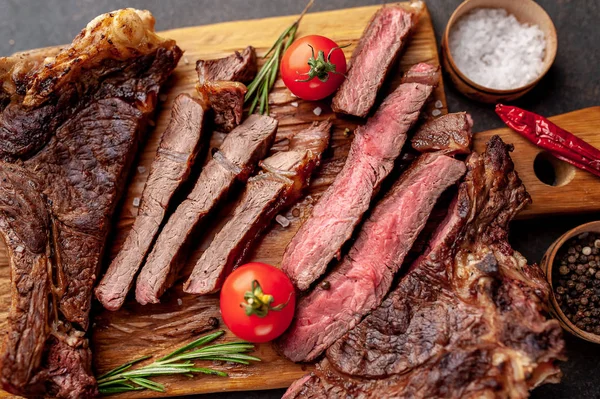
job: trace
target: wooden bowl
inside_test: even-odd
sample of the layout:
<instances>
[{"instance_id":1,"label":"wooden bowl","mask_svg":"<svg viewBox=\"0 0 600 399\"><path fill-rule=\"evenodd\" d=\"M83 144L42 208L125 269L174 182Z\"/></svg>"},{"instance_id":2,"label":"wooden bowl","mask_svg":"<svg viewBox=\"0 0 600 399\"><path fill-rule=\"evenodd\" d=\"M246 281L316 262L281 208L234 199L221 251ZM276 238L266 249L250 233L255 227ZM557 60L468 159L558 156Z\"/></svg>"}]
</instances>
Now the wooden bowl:
<instances>
[{"instance_id":1,"label":"wooden bowl","mask_svg":"<svg viewBox=\"0 0 600 399\"><path fill-rule=\"evenodd\" d=\"M514 100L524 95L536 85L548 71L553 63L557 52L557 34L553 22L543 8L532 0L466 0L456 9L450 18L445 30L442 40L442 60L444 69L457 89L466 96L477 101L488 103L505 102ZM456 66L449 49L449 34L456 21L461 17L475 8L504 8L520 22L538 25L545 34L546 38L546 46L542 73L533 81L526 85L515 89L503 90L488 88L475 83L463 74Z\"/></svg>"},{"instance_id":2,"label":"wooden bowl","mask_svg":"<svg viewBox=\"0 0 600 399\"><path fill-rule=\"evenodd\" d=\"M547 250L541 262L541 266L546 275L547 280L552 288L552 292L550 296L551 308L551 312L559 322L564 329L576 336L591 342L600 344L600 335L590 333L579 328L566 317L555 298L553 284L553 269L555 257L562 246L570 239L582 233L589 232L600 233L600 221L596 221L581 225L567 232L557 239Z\"/></svg>"}]
</instances>

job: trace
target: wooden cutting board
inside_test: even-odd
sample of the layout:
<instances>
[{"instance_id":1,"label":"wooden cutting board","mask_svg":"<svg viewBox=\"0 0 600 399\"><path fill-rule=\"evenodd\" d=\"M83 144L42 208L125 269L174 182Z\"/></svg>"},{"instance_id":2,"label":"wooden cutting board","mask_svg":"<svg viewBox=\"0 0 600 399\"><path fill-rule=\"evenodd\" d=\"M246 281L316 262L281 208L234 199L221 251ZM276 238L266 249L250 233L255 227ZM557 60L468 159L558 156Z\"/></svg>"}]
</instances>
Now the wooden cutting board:
<instances>
[{"instance_id":1,"label":"wooden cutting board","mask_svg":"<svg viewBox=\"0 0 600 399\"><path fill-rule=\"evenodd\" d=\"M160 137L167 125L172 101L180 92L194 94L197 77L194 69L196 60L223 57L252 44L261 56L284 30L298 17L291 16L178 29L160 33L165 37L175 39L185 53L168 85L164 89L155 129L151 132L132 173L131 181L120 212L116 219L105 265L112 259L118 250L137 213L132 201L141 195ZM92 343L95 367L98 374L142 355L168 353L193 338L190 334L172 332L187 329L203 317L219 316L217 295L196 298L182 293L180 282L162 298L162 304L139 306L131 298L119 312L109 312L102 309L96 303L92 312ZM279 79L270 97L272 115L279 120L278 141L284 140L290 133L300 130L316 119L335 118L331 147L305 198L285 213L292 225L285 229L274 222L256 246L252 256L253 260L279 265L286 246L310 211L310 207L343 166L357 120L336 118L325 102L307 103L293 97ZM311 366L294 364L277 355L270 343L258 346L255 354L264 361L250 366L215 365L214 367L229 372L230 378L200 376L190 379L185 377L161 378L156 380L166 384L169 395L186 395L221 391L269 389L287 387L290 383L304 374ZM306 14L297 35L318 34L328 36L342 46L351 44L344 52L349 57L369 20L379 7L371 6L335 11ZM402 71L420 61L439 65L437 46L429 13L426 9L401 61L385 90L390 91L398 84ZM204 235L199 236L188 266L181 274L186 275L220 226L225 223L234 203L234 197L211 221L203 226ZM0 332L6 328L8 309L10 305L8 262L3 244L0 250ZM447 112L443 84L439 84L423 115L431 116L437 101L442 113ZM130 398L165 396L151 391L119 395ZM214 135L211 145L218 145L222 137ZM322 110L321 116L316 116L314 111L319 106ZM235 340L228 331L226 340Z\"/></svg>"},{"instance_id":2,"label":"wooden cutting board","mask_svg":"<svg viewBox=\"0 0 600 399\"><path fill-rule=\"evenodd\" d=\"M600 179L592 174L578 169L553 157L507 127L475 134L475 142L474 146L477 151L484 151L486 142L494 135L500 135L505 142L514 144L515 148L512 156L516 169L532 197L533 203L527 207L519 214L518 218L528 218L536 216L600 211ZM567 113L549 118L552 122L583 139L596 147L600 149L600 105ZM545 176L546 184L540 180L539 176Z\"/></svg>"}]
</instances>

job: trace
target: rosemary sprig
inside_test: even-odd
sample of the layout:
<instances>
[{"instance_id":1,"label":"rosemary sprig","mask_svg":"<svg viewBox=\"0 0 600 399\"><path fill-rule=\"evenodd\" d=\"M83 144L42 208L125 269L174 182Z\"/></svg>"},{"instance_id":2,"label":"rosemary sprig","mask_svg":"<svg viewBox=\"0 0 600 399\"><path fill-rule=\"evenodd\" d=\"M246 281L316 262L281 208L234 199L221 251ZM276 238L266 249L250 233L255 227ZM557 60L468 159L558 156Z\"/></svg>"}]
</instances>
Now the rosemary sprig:
<instances>
[{"instance_id":1,"label":"rosemary sprig","mask_svg":"<svg viewBox=\"0 0 600 399\"><path fill-rule=\"evenodd\" d=\"M279 68L281 56L293 42L300 22L306 13L313 4L315 0L310 0L298 19L281 34L277 40L264 56L265 60L270 54L271 56L266 62L255 78L248 86L248 90L245 97L245 103L250 104L249 113L252 114L258 105L260 114L269 114L268 96L275 82Z\"/></svg>"},{"instance_id":2,"label":"rosemary sprig","mask_svg":"<svg viewBox=\"0 0 600 399\"><path fill-rule=\"evenodd\" d=\"M152 356L145 356L122 365L98 377L98 387L101 394L105 395L124 392L148 389L160 392L166 392L164 385L153 381L147 378L162 375L174 375L181 374L192 378L194 374L205 374L227 377L227 373L209 368L195 367L193 360L212 360L237 363L246 365L253 361L260 361L260 358L246 354L254 350L254 345L242 341L204 346L224 335L224 330L205 335L146 366L135 369L130 369L136 364Z\"/></svg>"}]
</instances>

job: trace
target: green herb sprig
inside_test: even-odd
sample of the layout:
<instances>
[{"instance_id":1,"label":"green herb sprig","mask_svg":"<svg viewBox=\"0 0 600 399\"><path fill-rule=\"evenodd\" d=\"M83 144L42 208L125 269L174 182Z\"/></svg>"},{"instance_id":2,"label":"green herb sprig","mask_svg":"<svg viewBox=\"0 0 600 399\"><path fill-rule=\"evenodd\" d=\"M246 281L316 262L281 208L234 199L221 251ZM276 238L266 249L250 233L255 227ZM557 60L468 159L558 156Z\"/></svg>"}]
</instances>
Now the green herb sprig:
<instances>
[{"instance_id":1,"label":"green herb sprig","mask_svg":"<svg viewBox=\"0 0 600 399\"><path fill-rule=\"evenodd\" d=\"M193 374L206 374L226 377L227 373L209 368L195 367L193 360L206 360L230 362L248 365L252 361L260 361L260 358L246 354L254 350L254 345L242 341L204 346L222 336L225 331L218 331L204 336L145 366L135 369L131 369L133 365L153 356L145 356L124 364L102 375L97 379L99 392L104 395L148 389L160 392L167 392L164 385L148 379L150 377L165 375L174 375L181 374L188 377L193 377Z\"/></svg>"},{"instance_id":2,"label":"green herb sprig","mask_svg":"<svg viewBox=\"0 0 600 399\"><path fill-rule=\"evenodd\" d=\"M272 52L272 56L266 62L255 78L248 86L248 90L245 97L245 103L250 105L249 114L252 114L258 105L260 114L269 114L268 96L275 82L279 68L281 55L285 52L295 39L296 32L303 17L313 4L315 0L310 0L298 19L289 27L284 31L273 45L268 51L263 58L267 58Z\"/></svg>"}]
</instances>

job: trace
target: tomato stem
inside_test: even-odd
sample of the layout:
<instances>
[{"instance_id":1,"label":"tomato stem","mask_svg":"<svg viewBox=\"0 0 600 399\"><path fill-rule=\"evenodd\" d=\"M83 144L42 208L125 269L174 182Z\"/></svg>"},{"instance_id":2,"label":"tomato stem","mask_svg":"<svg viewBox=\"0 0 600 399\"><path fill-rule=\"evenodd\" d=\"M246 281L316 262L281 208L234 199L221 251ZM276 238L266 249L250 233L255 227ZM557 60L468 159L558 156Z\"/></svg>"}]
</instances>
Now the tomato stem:
<instances>
[{"instance_id":1,"label":"tomato stem","mask_svg":"<svg viewBox=\"0 0 600 399\"><path fill-rule=\"evenodd\" d=\"M315 51L313 45L307 44L311 49L312 54L307 63L310 67L309 72L301 74L297 72L298 75L307 75L307 79L296 79L296 82L307 82L316 77L322 82L324 83L328 81L330 73L346 76L344 74L336 71L336 65L331 62L331 56L334 50L341 49L349 46L349 44L345 46L331 48L325 60L324 51L320 50L317 57L315 59Z\"/></svg>"},{"instance_id":2,"label":"tomato stem","mask_svg":"<svg viewBox=\"0 0 600 399\"><path fill-rule=\"evenodd\" d=\"M244 308L246 315L251 316L253 314L261 318L266 317L269 311L281 311L289 302L291 295L286 302L275 306L270 306L274 300L272 295L264 293L258 281L253 279L251 286L251 291L247 291L244 295L244 302L239 305Z\"/></svg>"}]
</instances>

